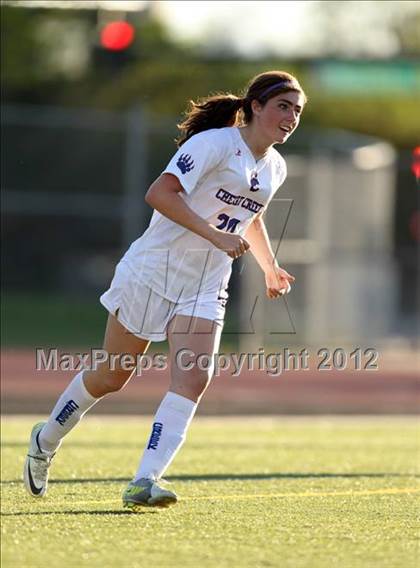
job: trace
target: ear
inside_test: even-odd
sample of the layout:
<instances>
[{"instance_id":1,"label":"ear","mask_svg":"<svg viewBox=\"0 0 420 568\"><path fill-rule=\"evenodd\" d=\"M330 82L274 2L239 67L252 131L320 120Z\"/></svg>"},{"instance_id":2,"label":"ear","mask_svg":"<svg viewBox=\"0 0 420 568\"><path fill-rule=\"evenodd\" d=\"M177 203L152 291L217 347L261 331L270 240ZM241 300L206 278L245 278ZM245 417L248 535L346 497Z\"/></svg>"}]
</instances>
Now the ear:
<instances>
[{"instance_id":1,"label":"ear","mask_svg":"<svg viewBox=\"0 0 420 568\"><path fill-rule=\"evenodd\" d=\"M262 106L259 102L258 100L254 99L251 102L251 108L254 114L257 116L259 115L263 107Z\"/></svg>"}]
</instances>

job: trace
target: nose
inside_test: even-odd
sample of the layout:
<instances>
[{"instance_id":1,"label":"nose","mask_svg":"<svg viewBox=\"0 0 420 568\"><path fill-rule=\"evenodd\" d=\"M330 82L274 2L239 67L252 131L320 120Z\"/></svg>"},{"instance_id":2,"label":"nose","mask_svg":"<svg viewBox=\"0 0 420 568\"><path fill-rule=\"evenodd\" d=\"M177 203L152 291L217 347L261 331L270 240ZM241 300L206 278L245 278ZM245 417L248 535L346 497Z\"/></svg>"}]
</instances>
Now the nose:
<instances>
[{"instance_id":1,"label":"nose","mask_svg":"<svg viewBox=\"0 0 420 568\"><path fill-rule=\"evenodd\" d=\"M289 108L288 119L288 123L291 128L294 128L298 120L299 116L298 112L294 109L293 108Z\"/></svg>"},{"instance_id":2,"label":"nose","mask_svg":"<svg viewBox=\"0 0 420 568\"><path fill-rule=\"evenodd\" d=\"M299 110L293 109L293 120L295 124L299 119L300 115L298 111Z\"/></svg>"},{"instance_id":3,"label":"nose","mask_svg":"<svg viewBox=\"0 0 420 568\"><path fill-rule=\"evenodd\" d=\"M298 125L300 118L300 116L298 112L293 110L293 115L291 118L289 123L291 128L293 129Z\"/></svg>"}]
</instances>

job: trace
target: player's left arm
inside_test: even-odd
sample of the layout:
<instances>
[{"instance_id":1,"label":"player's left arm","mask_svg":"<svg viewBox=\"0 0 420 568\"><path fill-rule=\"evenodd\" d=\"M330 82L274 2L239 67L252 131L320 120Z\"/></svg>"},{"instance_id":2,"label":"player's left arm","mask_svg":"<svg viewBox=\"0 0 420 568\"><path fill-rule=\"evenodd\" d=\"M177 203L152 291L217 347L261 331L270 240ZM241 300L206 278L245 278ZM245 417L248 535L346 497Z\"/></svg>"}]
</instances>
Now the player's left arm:
<instances>
[{"instance_id":1,"label":"player's left arm","mask_svg":"<svg viewBox=\"0 0 420 568\"><path fill-rule=\"evenodd\" d=\"M267 230L262 214L259 213L248 228L244 236L250 245L250 250L264 273L267 288L266 293L269 298L276 298L290 291L290 286L296 279L285 270L279 266L272 249Z\"/></svg>"}]
</instances>

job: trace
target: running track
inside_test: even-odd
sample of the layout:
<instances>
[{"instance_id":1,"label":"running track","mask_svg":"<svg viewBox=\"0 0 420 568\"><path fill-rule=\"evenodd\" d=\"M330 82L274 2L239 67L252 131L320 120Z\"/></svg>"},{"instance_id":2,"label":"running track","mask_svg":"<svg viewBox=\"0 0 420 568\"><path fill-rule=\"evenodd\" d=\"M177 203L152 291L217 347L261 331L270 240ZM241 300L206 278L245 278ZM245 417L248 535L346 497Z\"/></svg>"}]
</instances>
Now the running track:
<instances>
[{"instance_id":1,"label":"running track","mask_svg":"<svg viewBox=\"0 0 420 568\"><path fill-rule=\"evenodd\" d=\"M263 371L246 372L236 379L226 372L213 380L200 405L200 414L362 414L416 414L420 407L420 386L418 361L415 354L406 353L400 356L387 357L382 363L382 369L377 371L315 371L290 371L272 379ZM31 350L3 350L1 359L2 381L2 413L19 413L42 414L48 413L56 399L74 375L74 372L35 371L35 353ZM167 388L169 379L169 371L150 370L132 380L123 390L108 397L94 408L93 414L153 414Z\"/></svg>"}]
</instances>

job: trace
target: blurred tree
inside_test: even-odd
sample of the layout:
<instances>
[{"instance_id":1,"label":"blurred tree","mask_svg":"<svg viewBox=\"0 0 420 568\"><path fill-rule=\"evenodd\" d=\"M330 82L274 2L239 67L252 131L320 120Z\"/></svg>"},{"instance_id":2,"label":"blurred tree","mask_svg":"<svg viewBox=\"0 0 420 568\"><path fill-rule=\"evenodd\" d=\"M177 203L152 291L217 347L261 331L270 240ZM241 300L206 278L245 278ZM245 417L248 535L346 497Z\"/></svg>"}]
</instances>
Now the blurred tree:
<instances>
[{"instance_id":1,"label":"blurred tree","mask_svg":"<svg viewBox=\"0 0 420 568\"><path fill-rule=\"evenodd\" d=\"M18 10L13 8L1 7L1 78L3 86L9 91L22 88L26 89L43 78L43 69L39 64L45 57L45 45L35 31L42 19L38 13L34 12L31 19L27 10Z\"/></svg>"},{"instance_id":2,"label":"blurred tree","mask_svg":"<svg viewBox=\"0 0 420 568\"><path fill-rule=\"evenodd\" d=\"M338 95L314 84L309 70L312 60L296 62L285 61L273 56L256 61L247 61L237 55L205 56L192 46L172 38L163 23L143 14L129 17L136 29L136 39L130 49L130 57L115 75L107 66L99 65L92 55L98 43L97 15L95 11L51 10L30 10L1 6L2 97L4 102L26 102L122 110L140 104L153 113L180 117L189 100L219 91L241 92L250 78L257 73L275 68L282 68L297 74L308 93L310 102L305 112L305 124L314 126L344 128L382 137L401 147L411 147L417 144L420 125L417 109L417 92L394 95L384 92L380 94L359 93ZM357 30L354 4L379 4L375 2L323 2L314 25L330 25L325 38L331 43L331 52L341 49L346 50L345 29L355 27L352 42L367 30ZM406 53L412 54L416 47L417 30L412 21L397 17L392 24L404 38ZM375 7L375 19L381 17ZM315 53L321 46L314 45Z\"/></svg>"},{"instance_id":3,"label":"blurred tree","mask_svg":"<svg viewBox=\"0 0 420 568\"><path fill-rule=\"evenodd\" d=\"M418 97L415 93L411 95L390 96L385 94L381 96L343 96L337 97L327 93L310 93L311 98L305 113L305 124L310 124L314 126L324 127L339 128L379 137L389 141L398 147L411 148L419 138L420 126L420 116L418 112Z\"/></svg>"},{"instance_id":4,"label":"blurred tree","mask_svg":"<svg viewBox=\"0 0 420 568\"><path fill-rule=\"evenodd\" d=\"M85 11L81 12L62 10L24 9L1 5L1 77L3 101L53 103L61 89L69 82L77 79L83 75L89 63L89 31L94 23L90 13Z\"/></svg>"}]
</instances>

